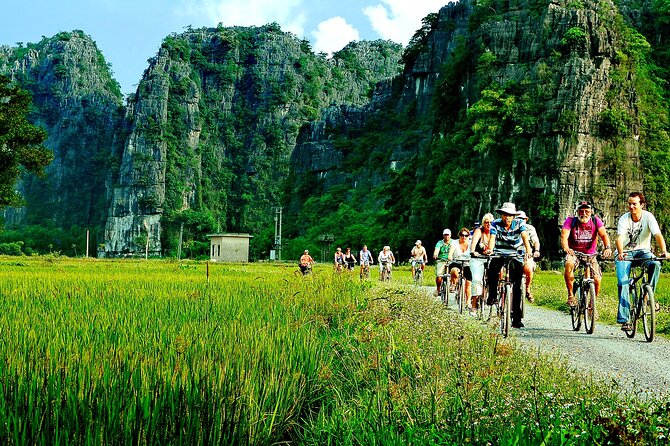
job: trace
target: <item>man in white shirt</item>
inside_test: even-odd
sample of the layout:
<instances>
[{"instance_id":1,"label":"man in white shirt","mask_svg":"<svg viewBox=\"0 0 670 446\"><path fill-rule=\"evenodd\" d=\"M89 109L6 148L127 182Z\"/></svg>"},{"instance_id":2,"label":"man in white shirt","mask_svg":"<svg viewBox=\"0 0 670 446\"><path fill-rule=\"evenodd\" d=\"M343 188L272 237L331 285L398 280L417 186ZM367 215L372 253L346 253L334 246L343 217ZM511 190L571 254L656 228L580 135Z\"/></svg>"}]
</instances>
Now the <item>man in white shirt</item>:
<instances>
[{"instance_id":1,"label":"man in white shirt","mask_svg":"<svg viewBox=\"0 0 670 446\"><path fill-rule=\"evenodd\" d=\"M654 256L651 250L651 237L653 236L661 252L660 257L670 257L667 251L666 244L654 215L644 209L646 202L644 195L640 192L633 192L629 194L628 203L629 212L622 215L618 220L616 244L617 254L615 263L618 285L619 304L617 318L617 322L622 324L622 330L627 331L631 330L630 320L629 279L632 262L653 258ZM649 264L650 285L655 289L660 272L660 263L652 260Z\"/></svg>"}]
</instances>

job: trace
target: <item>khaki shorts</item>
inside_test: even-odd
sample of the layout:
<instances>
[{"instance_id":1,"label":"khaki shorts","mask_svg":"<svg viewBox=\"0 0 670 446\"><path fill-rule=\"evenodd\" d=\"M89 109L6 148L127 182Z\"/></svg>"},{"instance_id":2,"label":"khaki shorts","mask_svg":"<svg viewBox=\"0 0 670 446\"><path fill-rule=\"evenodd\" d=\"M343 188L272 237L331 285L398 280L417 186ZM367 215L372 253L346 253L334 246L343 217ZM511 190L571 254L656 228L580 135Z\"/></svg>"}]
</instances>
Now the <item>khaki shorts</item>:
<instances>
[{"instance_id":1,"label":"khaki shorts","mask_svg":"<svg viewBox=\"0 0 670 446\"><path fill-rule=\"evenodd\" d=\"M586 262L591 270L591 278L598 279L602 278L602 272L596 257L594 256L587 260L583 260L580 262ZM575 269L579 266L580 261L575 255L566 254L565 261L566 264L570 263L574 264Z\"/></svg>"},{"instance_id":2,"label":"khaki shorts","mask_svg":"<svg viewBox=\"0 0 670 446\"><path fill-rule=\"evenodd\" d=\"M445 260L438 260L436 264L436 276L442 276L446 274L447 274L447 269L449 262Z\"/></svg>"}]
</instances>

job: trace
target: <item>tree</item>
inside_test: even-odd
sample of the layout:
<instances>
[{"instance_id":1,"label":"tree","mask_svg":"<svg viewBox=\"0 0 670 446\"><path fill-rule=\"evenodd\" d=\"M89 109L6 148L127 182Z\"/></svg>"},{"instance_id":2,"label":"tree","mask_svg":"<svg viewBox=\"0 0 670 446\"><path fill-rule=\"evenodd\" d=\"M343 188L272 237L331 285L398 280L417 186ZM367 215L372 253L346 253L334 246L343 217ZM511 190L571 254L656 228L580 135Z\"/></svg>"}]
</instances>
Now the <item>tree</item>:
<instances>
[{"instance_id":1,"label":"tree","mask_svg":"<svg viewBox=\"0 0 670 446\"><path fill-rule=\"evenodd\" d=\"M30 94L17 86L11 84L10 79L5 76L0 76L0 207L21 204L21 198L14 190L15 184L21 172L21 167L40 175L44 169L53 159L53 154L42 145L46 138L46 132L42 129L29 123L26 117L32 101Z\"/></svg>"}]
</instances>

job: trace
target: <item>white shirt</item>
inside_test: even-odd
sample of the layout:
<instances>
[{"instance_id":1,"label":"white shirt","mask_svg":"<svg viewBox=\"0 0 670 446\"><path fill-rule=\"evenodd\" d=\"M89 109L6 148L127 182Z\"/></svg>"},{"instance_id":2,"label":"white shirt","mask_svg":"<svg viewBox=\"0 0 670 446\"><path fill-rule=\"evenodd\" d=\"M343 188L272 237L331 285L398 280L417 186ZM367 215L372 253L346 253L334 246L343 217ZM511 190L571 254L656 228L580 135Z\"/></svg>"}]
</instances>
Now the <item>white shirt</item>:
<instances>
[{"instance_id":1,"label":"white shirt","mask_svg":"<svg viewBox=\"0 0 670 446\"><path fill-rule=\"evenodd\" d=\"M638 222L633 222L630 212L625 213L619 218L617 228L617 236L623 236L623 245L624 251L641 250L651 250L651 237L661 232L659 226L653 214L643 209L641 217Z\"/></svg>"}]
</instances>

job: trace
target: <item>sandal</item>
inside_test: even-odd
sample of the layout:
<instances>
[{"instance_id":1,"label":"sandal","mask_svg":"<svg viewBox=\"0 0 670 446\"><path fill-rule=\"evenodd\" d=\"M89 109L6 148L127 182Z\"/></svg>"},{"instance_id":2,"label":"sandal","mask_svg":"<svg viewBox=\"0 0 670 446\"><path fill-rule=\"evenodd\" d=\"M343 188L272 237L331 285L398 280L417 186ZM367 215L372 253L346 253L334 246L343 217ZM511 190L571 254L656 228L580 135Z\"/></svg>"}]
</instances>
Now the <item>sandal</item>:
<instances>
[{"instance_id":1,"label":"sandal","mask_svg":"<svg viewBox=\"0 0 670 446\"><path fill-rule=\"evenodd\" d=\"M627 332L632 331L632 325L629 323L623 323L621 327L621 330Z\"/></svg>"},{"instance_id":2,"label":"sandal","mask_svg":"<svg viewBox=\"0 0 670 446\"><path fill-rule=\"evenodd\" d=\"M535 300L533 295L530 291L526 291L526 298L530 303L534 303Z\"/></svg>"},{"instance_id":3,"label":"sandal","mask_svg":"<svg viewBox=\"0 0 670 446\"><path fill-rule=\"evenodd\" d=\"M655 312L657 313L661 311L661 307L659 302L655 301Z\"/></svg>"},{"instance_id":4,"label":"sandal","mask_svg":"<svg viewBox=\"0 0 670 446\"><path fill-rule=\"evenodd\" d=\"M574 296L568 296L567 303L568 306L573 307L577 306L577 302Z\"/></svg>"}]
</instances>

